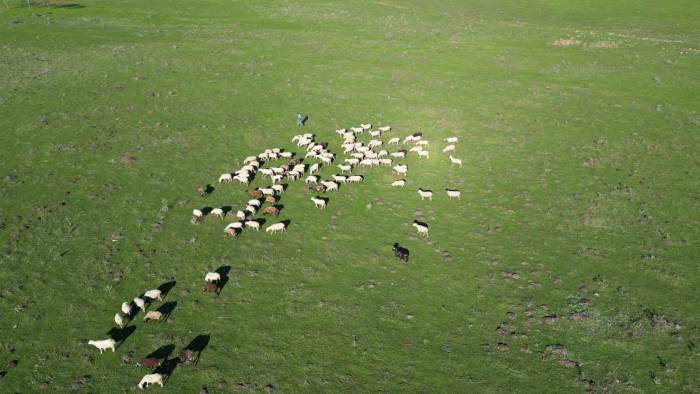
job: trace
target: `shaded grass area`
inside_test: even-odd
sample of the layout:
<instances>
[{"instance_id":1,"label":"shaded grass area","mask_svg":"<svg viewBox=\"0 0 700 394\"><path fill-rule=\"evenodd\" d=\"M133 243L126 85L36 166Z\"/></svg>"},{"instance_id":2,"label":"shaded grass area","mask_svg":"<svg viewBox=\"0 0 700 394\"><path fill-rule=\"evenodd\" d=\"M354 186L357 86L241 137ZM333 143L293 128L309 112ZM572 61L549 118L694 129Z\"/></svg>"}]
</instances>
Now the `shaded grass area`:
<instances>
[{"instance_id":1,"label":"shaded grass area","mask_svg":"<svg viewBox=\"0 0 700 394\"><path fill-rule=\"evenodd\" d=\"M136 361L166 345L181 349L202 336L210 337L196 364L175 368L165 387L184 391L276 388L281 391L573 391L584 390L697 391L697 301L698 156L698 7L692 2L514 2L261 2L79 2L80 7L28 7L10 1L0 13L0 194L0 273L1 385L17 392L129 390L146 373L121 362L126 353ZM397 137L421 130L431 143L429 161L408 157L408 185L402 191L388 187L394 177L387 168L360 170L366 181L330 195L328 210L316 211L298 183L283 194L281 220L292 220L288 233L276 237L247 230L234 240L223 237L224 223L210 218L197 227L189 223L191 209L229 205L238 208L248 199L241 186L214 184L220 173L236 169L244 157L275 146L290 149L296 111L311 114L305 129L341 152L335 129L362 123L391 124ZM105 339L120 304L171 279L178 282L163 302L178 302L166 322L145 324L137 314L128 337L113 355L80 345L81 339ZM230 265L229 281L219 297L202 293L203 274ZM465 166L451 168L439 141L454 134L460 137L457 152ZM414 239L413 219L430 223L430 240ZM410 263L398 262L390 250L395 241L410 249ZM448 201L441 191L448 186L462 190L462 202ZM419 201L417 187L440 191L433 202ZM195 189L209 182L216 190L204 201Z\"/></svg>"}]
</instances>

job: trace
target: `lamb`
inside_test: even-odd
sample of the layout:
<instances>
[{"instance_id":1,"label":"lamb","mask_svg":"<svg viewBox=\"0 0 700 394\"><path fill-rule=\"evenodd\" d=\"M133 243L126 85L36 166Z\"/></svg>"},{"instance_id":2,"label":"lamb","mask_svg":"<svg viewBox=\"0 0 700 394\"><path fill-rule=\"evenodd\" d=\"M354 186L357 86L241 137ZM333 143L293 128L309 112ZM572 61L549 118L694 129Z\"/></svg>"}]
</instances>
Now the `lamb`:
<instances>
[{"instance_id":1,"label":"lamb","mask_svg":"<svg viewBox=\"0 0 700 394\"><path fill-rule=\"evenodd\" d=\"M273 215L278 216L279 214L279 209L273 206L269 206L271 207L267 207L263 210L263 214L266 215Z\"/></svg>"},{"instance_id":2,"label":"lamb","mask_svg":"<svg viewBox=\"0 0 700 394\"><path fill-rule=\"evenodd\" d=\"M429 159L429 151L425 150L421 150L417 152L420 158L421 157L425 157Z\"/></svg>"},{"instance_id":3,"label":"lamb","mask_svg":"<svg viewBox=\"0 0 700 394\"><path fill-rule=\"evenodd\" d=\"M387 132L391 131L391 126L382 126L384 127L380 127L377 129L381 132Z\"/></svg>"},{"instance_id":4,"label":"lamb","mask_svg":"<svg viewBox=\"0 0 700 394\"><path fill-rule=\"evenodd\" d=\"M420 188L419 187L418 192L419 196L420 194L421 200L424 200L426 198L428 198L431 202L432 200L433 192L429 190L424 190Z\"/></svg>"},{"instance_id":5,"label":"lamb","mask_svg":"<svg viewBox=\"0 0 700 394\"><path fill-rule=\"evenodd\" d=\"M160 321L162 317L162 313L158 311L150 311L146 313L143 319L144 322L150 321L151 320Z\"/></svg>"},{"instance_id":6,"label":"lamb","mask_svg":"<svg viewBox=\"0 0 700 394\"><path fill-rule=\"evenodd\" d=\"M450 155L449 158L452 164L456 164L460 166L461 168L462 164L462 160L454 157Z\"/></svg>"},{"instance_id":7,"label":"lamb","mask_svg":"<svg viewBox=\"0 0 700 394\"><path fill-rule=\"evenodd\" d=\"M145 312L145 300L139 297L135 297L133 301L136 306L144 312Z\"/></svg>"},{"instance_id":8,"label":"lamb","mask_svg":"<svg viewBox=\"0 0 700 394\"><path fill-rule=\"evenodd\" d=\"M93 346L100 350L101 355L102 354L104 350L109 349L111 348L114 353L115 351L116 346L116 342L115 340L110 338L111 339L99 340L90 340L89 339L88 344Z\"/></svg>"},{"instance_id":9,"label":"lamb","mask_svg":"<svg viewBox=\"0 0 700 394\"><path fill-rule=\"evenodd\" d=\"M388 140L388 144L399 144L400 142L400 138L396 137L394 137Z\"/></svg>"},{"instance_id":10,"label":"lamb","mask_svg":"<svg viewBox=\"0 0 700 394\"><path fill-rule=\"evenodd\" d=\"M450 199L456 198L460 200L461 200L461 192L458 190L450 189L446 189L447 194Z\"/></svg>"},{"instance_id":11,"label":"lamb","mask_svg":"<svg viewBox=\"0 0 700 394\"><path fill-rule=\"evenodd\" d=\"M219 178L219 183L223 183L225 182L227 183L232 181L232 175L229 173L223 173Z\"/></svg>"},{"instance_id":12,"label":"lamb","mask_svg":"<svg viewBox=\"0 0 700 394\"><path fill-rule=\"evenodd\" d=\"M236 213L236 217L240 220L245 220L247 216L245 212L240 210L239 209Z\"/></svg>"},{"instance_id":13,"label":"lamb","mask_svg":"<svg viewBox=\"0 0 700 394\"><path fill-rule=\"evenodd\" d=\"M408 169L407 165L397 165L393 167L393 171L400 175L402 174L405 175L407 174L407 169Z\"/></svg>"},{"instance_id":14,"label":"lamb","mask_svg":"<svg viewBox=\"0 0 700 394\"><path fill-rule=\"evenodd\" d=\"M280 231L285 232L286 230L286 226L284 222L280 222L271 225L267 227L265 231L268 233L273 234Z\"/></svg>"},{"instance_id":15,"label":"lamb","mask_svg":"<svg viewBox=\"0 0 700 394\"><path fill-rule=\"evenodd\" d=\"M147 297L152 300L158 299L159 301L163 301L162 300L161 296L162 294L161 290L157 289L151 289L153 290L149 290L144 293L144 296Z\"/></svg>"},{"instance_id":16,"label":"lamb","mask_svg":"<svg viewBox=\"0 0 700 394\"><path fill-rule=\"evenodd\" d=\"M144 389L144 387L148 387L150 385L155 384L159 384L162 388L164 384L163 375L158 373L153 373L155 374L150 374L144 375L144 376L139 383L138 386L139 389Z\"/></svg>"},{"instance_id":17,"label":"lamb","mask_svg":"<svg viewBox=\"0 0 700 394\"><path fill-rule=\"evenodd\" d=\"M421 235L426 236L426 237L429 236L429 231L428 226L417 222L415 222L411 225L416 228L417 232Z\"/></svg>"},{"instance_id":18,"label":"lamb","mask_svg":"<svg viewBox=\"0 0 700 394\"><path fill-rule=\"evenodd\" d=\"M372 126L371 124L360 124L360 127L365 131L371 130Z\"/></svg>"},{"instance_id":19,"label":"lamb","mask_svg":"<svg viewBox=\"0 0 700 394\"><path fill-rule=\"evenodd\" d=\"M205 282L219 282L221 279L221 275L217 272L207 272L205 276Z\"/></svg>"},{"instance_id":20,"label":"lamb","mask_svg":"<svg viewBox=\"0 0 700 394\"><path fill-rule=\"evenodd\" d=\"M448 145L444 148L443 148L442 152L445 153L450 152L454 152L455 150L455 145L453 144L449 144L451 145Z\"/></svg>"},{"instance_id":21,"label":"lamb","mask_svg":"<svg viewBox=\"0 0 700 394\"><path fill-rule=\"evenodd\" d=\"M392 182L391 186L394 187L404 187L406 183L406 180L402 179L400 179L393 182Z\"/></svg>"},{"instance_id":22,"label":"lamb","mask_svg":"<svg viewBox=\"0 0 700 394\"><path fill-rule=\"evenodd\" d=\"M326 208L326 200L318 198L312 198L314 197L310 198L317 208L324 209Z\"/></svg>"},{"instance_id":23,"label":"lamb","mask_svg":"<svg viewBox=\"0 0 700 394\"><path fill-rule=\"evenodd\" d=\"M259 222L255 221L245 221L244 223L246 227L247 227L257 230L255 231L259 231L260 227L260 226Z\"/></svg>"},{"instance_id":24,"label":"lamb","mask_svg":"<svg viewBox=\"0 0 700 394\"><path fill-rule=\"evenodd\" d=\"M342 173L347 172L351 172L352 168L352 166L347 164L342 164L338 165L338 167L341 171Z\"/></svg>"},{"instance_id":25,"label":"lamb","mask_svg":"<svg viewBox=\"0 0 700 394\"><path fill-rule=\"evenodd\" d=\"M125 320L125 316L122 312L118 312L114 317L115 322L120 329L124 327Z\"/></svg>"},{"instance_id":26,"label":"lamb","mask_svg":"<svg viewBox=\"0 0 700 394\"><path fill-rule=\"evenodd\" d=\"M253 199L248 201L247 205L256 206L254 207L258 207L262 204L261 203L260 201L256 199Z\"/></svg>"},{"instance_id":27,"label":"lamb","mask_svg":"<svg viewBox=\"0 0 700 394\"><path fill-rule=\"evenodd\" d=\"M277 183L281 182L282 179L282 175L275 175L271 176L272 183Z\"/></svg>"},{"instance_id":28,"label":"lamb","mask_svg":"<svg viewBox=\"0 0 700 394\"><path fill-rule=\"evenodd\" d=\"M359 183L363 181L363 177L359 175L352 175L347 178L347 181L353 183Z\"/></svg>"},{"instance_id":29,"label":"lamb","mask_svg":"<svg viewBox=\"0 0 700 394\"><path fill-rule=\"evenodd\" d=\"M212 208L211 214L220 218L221 219L223 219L224 215L223 209L219 208L214 208L213 210Z\"/></svg>"},{"instance_id":30,"label":"lamb","mask_svg":"<svg viewBox=\"0 0 700 394\"><path fill-rule=\"evenodd\" d=\"M121 311L124 315L129 316L131 316L132 310L131 304L128 302L124 302L121 306Z\"/></svg>"},{"instance_id":31,"label":"lamb","mask_svg":"<svg viewBox=\"0 0 700 394\"><path fill-rule=\"evenodd\" d=\"M337 191L339 186L337 183L330 181L322 181L321 184L326 187L326 191Z\"/></svg>"}]
</instances>

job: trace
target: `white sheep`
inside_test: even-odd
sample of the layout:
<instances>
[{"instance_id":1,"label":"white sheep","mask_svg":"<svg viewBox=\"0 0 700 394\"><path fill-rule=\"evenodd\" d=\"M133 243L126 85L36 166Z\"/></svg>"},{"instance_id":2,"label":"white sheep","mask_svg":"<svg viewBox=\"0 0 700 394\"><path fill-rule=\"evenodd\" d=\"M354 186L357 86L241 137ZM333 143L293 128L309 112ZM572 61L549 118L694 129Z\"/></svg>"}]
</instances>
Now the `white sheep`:
<instances>
[{"instance_id":1,"label":"white sheep","mask_svg":"<svg viewBox=\"0 0 700 394\"><path fill-rule=\"evenodd\" d=\"M145 300L139 297L135 297L133 301L136 306L144 312L145 312L145 304L146 304Z\"/></svg>"},{"instance_id":2,"label":"white sheep","mask_svg":"<svg viewBox=\"0 0 700 394\"><path fill-rule=\"evenodd\" d=\"M368 147L371 148L372 148L384 145L382 144L384 143L380 140L377 140L373 139L368 142Z\"/></svg>"},{"instance_id":3,"label":"white sheep","mask_svg":"<svg viewBox=\"0 0 700 394\"><path fill-rule=\"evenodd\" d=\"M346 172L351 172L352 168L352 166L347 164L341 164L337 166L343 173Z\"/></svg>"},{"instance_id":4,"label":"white sheep","mask_svg":"<svg viewBox=\"0 0 700 394\"><path fill-rule=\"evenodd\" d=\"M318 181L318 177L313 175L309 175L305 180L304 184L314 183L315 185Z\"/></svg>"},{"instance_id":5,"label":"white sheep","mask_svg":"<svg viewBox=\"0 0 700 394\"><path fill-rule=\"evenodd\" d=\"M249 163L255 161L257 161L257 156L249 156L245 158L243 162L244 164Z\"/></svg>"},{"instance_id":6,"label":"white sheep","mask_svg":"<svg viewBox=\"0 0 700 394\"><path fill-rule=\"evenodd\" d=\"M224 215L223 209L221 208L214 208L210 213L215 216L220 217L218 218L223 219Z\"/></svg>"},{"instance_id":7,"label":"white sheep","mask_svg":"<svg viewBox=\"0 0 700 394\"><path fill-rule=\"evenodd\" d=\"M461 168L462 164L462 160L458 158L454 158L454 157L450 155L449 157L452 164L456 164L460 166Z\"/></svg>"},{"instance_id":8,"label":"white sheep","mask_svg":"<svg viewBox=\"0 0 700 394\"><path fill-rule=\"evenodd\" d=\"M158 299L158 300L162 301L162 294L161 290L157 289L151 289L153 290L149 290L144 293L144 296L147 297L152 300Z\"/></svg>"},{"instance_id":9,"label":"white sheep","mask_svg":"<svg viewBox=\"0 0 700 394\"><path fill-rule=\"evenodd\" d=\"M225 182L227 183L232 181L232 175L229 173L223 173L219 178L219 183L223 183Z\"/></svg>"},{"instance_id":10,"label":"white sheep","mask_svg":"<svg viewBox=\"0 0 700 394\"><path fill-rule=\"evenodd\" d=\"M236 217L240 220L245 220L247 216L245 212L240 210L239 209L236 213Z\"/></svg>"},{"instance_id":11,"label":"white sheep","mask_svg":"<svg viewBox=\"0 0 700 394\"><path fill-rule=\"evenodd\" d=\"M382 165L389 166L393 163L392 160L392 159L387 158L383 158L378 160L378 164Z\"/></svg>"},{"instance_id":12,"label":"white sheep","mask_svg":"<svg viewBox=\"0 0 700 394\"><path fill-rule=\"evenodd\" d=\"M158 311L150 311L145 314L145 315L143 319L144 323L150 320L154 320L159 321L161 320L163 316L162 312Z\"/></svg>"},{"instance_id":13,"label":"white sheep","mask_svg":"<svg viewBox=\"0 0 700 394\"><path fill-rule=\"evenodd\" d=\"M311 201L314 203L317 208L324 209L326 208L326 201L323 199L317 198L313 198L312 196Z\"/></svg>"},{"instance_id":14,"label":"white sheep","mask_svg":"<svg viewBox=\"0 0 700 394\"><path fill-rule=\"evenodd\" d=\"M164 379L163 375L158 373L153 373L155 374L148 374L144 375L138 385L138 388L143 390L145 386L146 387L153 384L159 384L162 388L164 384Z\"/></svg>"},{"instance_id":15,"label":"white sheep","mask_svg":"<svg viewBox=\"0 0 700 394\"><path fill-rule=\"evenodd\" d=\"M326 187L326 191L337 191L339 186L337 183L330 181L322 181L321 184Z\"/></svg>"},{"instance_id":16,"label":"white sheep","mask_svg":"<svg viewBox=\"0 0 700 394\"><path fill-rule=\"evenodd\" d=\"M233 177L233 179L239 182L247 185L250 183L250 179L248 176L242 175L237 175Z\"/></svg>"},{"instance_id":17,"label":"white sheep","mask_svg":"<svg viewBox=\"0 0 700 394\"><path fill-rule=\"evenodd\" d=\"M461 192L458 190L450 189L446 189L447 194L450 199L455 198L462 200L461 199Z\"/></svg>"},{"instance_id":18,"label":"white sheep","mask_svg":"<svg viewBox=\"0 0 700 394\"><path fill-rule=\"evenodd\" d=\"M345 159L345 163L346 163L353 166L358 165L360 160L356 158L347 158L349 159Z\"/></svg>"},{"instance_id":19,"label":"white sheep","mask_svg":"<svg viewBox=\"0 0 700 394\"><path fill-rule=\"evenodd\" d=\"M272 182L274 183L278 183L282 181L282 175L273 175L271 178Z\"/></svg>"},{"instance_id":20,"label":"white sheep","mask_svg":"<svg viewBox=\"0 0 700 394\"><path fill-rule=\"evenodd\" d=\"M400 142L400 138L396 137L394 137L388 140L388 144L399 144Z\"/></svg>"},{"instance_id":21,"label":"white sheep","mask_svg":"<svg viewBox=\"0 0 700 394\"><path fill-rule=\"evenodd\" d=\"M416 142L416 145L419 146L428 146L429 144L430 143L426 140L420 140Z\"/></svg>"},{"instance_id":22,"label":"white sheep","mask_svg":"<svg viewBox=\"0 0 700 394\"><path fill-rule=\"evenodd\" d=\"M413 135L408 135L410 136L405 137L403 141L404 144L408 143L406 142L418 141L416 140L415 140Z\"/></svg>"},{"instance_id":23,"label":"white sheep","mask_svg":"<svg viewBox=\"0 0 700 394\"><path fill-rule=\"evenodd\" d=\"M365 131L367 131L371 129L372 127L372 125L368 123L369 124L360 124L360 127Z\"/></svg>"},{"instance_id":24,"label":"white sheep","mask_svg":"<svg viewBox=\"0 0 700 394\"><path fill-rule=\"evenodd\" d=\"M407 165L397 165L393 167L393 171L400 175L402 174L405 175L407 174L407 169L408 169Z\"/></svg>"},{"instance_id":25,"label":"white sheep","mask_svg":"<svg viewBox=\"0 0 700 394\"><path fill-rule=\"evenodd\" d=\"M453 144L449 144L451 145L448 145L444 148L443 148L442 152L445 153L450 152L454 152L455 150L455 145Z\"/></svg>"},{"instance_id":26,"label":"white sheep","mask_svg":"<svg viewBox=\"0 0 700 394\"><path fill-rule=\"evenodd\" d=\"M377 129L381 132L387 132L391 131L391 126L382 126L384 127L380 127Z\"/></svg>"},{"instance_id":27,"label":"white sheep","mask_svg":"<svg viewBox=\"0 0 700 394\"><path fill-rule=\"evenodd\" d=\"M268 196L272 196L275 194L275 190L271 188L261 188L258 190L264 194L262 195Z\"/></svg>"},{"instance_id":28,"label":"white sheep","mask_svg":"<svg viewBox=\"0 0 700 394\"><path fill-rule=\"evenodd\" d=\"M398 152L394 152L390 153L390 156L397 158L404 158L405 156L405 152L403 151L396 151Z\"/></svg>"},{"instance_id":29,"label":"white sheep","mask_svg":"<svg viewBox=\"0 0 700 394\"><path fill-rule=\"evenodd\" d=\"M99 340L90 340L89 339L88 344L93 346L100 350L100 353L103 353L104 350L109 349L111 348L114 353L115 351L116 346L116 342L115 340L110 338L111 339Z\"/></svg>"},{"instance_id":30,"label":"white sheep","mask_svg":"<svg viewBox=\"0 0 700 394\"><path fill-rule=\"evenodd\" d=\"M284 191L284 186L277 184L279 185L275 185L271 186L272 190L278 194L282 194Z\"/></svg>"},{"instance_id":31,"label":"white sheep","mask_svg":"<svg viewBox=\"0 0 700 394\"><path fill-rule=\"evenodd\" d=\"M272 170L274 174L281 175L285 172L284 168L278 167L271 167L270 169Z\"/></svg>"},{"instance_id":32,"label":"white sheep","mask_svg":"<svg viewBox=\"0 0 700 394\"><path fill-rule=\"evenodd\" d=\"M255 214L257 210L256 206L250 205L248 205L245 209L244 211L250 213L248 214L253 215Z\"/></svg>"},{"instance_id":33,"label":"white sheep","mask_svg":"<svg viewBox=\"0 0 700 394\"><path fill-rule=\"evenodd\" d=\"M373 162L372 159L364 159L360 161L359 164L362 167L371 167L373 166Z\"/></svg>"},{"instance_id":34,"label":"white sheep","mask_svg":"<svg viewBox=\"0 0 700 394\"><path fill-rule=\"evenodd\" d=\"M418 146L414 146L409 149L409 152L418 152L422 151L422 147Z\"/></svg>"},{"instance_id":35,"label":"white sheep","mask_svg":"<svg viewBox=\"0 0 700 394\"><path fill-rule=\"evenodd\" d=\"M386 157L388 155L388 151L384 150L379 150L381 151L377 152L377 157L382 158L382 157Z\"/></svg>"},{"instance_id":36,"label":"white sheep","mask_svg":"<svg viewBox=\"0 0 700 394\"><path fill-rule=\"evenodd\" d=\"M323 164L328 165L332 164L334 158L326 155L323 156L321 156L320 159Z\"/></svg>"},{"instance_id":37,"label":"white sheep","mask_svg":"<svg viewBox=\"0 0 700 394\"><path fill-rule=\"evenodd\" d=\"M343 128L339 129L336 129L336 133L341 134L342 134L346 133L347 129Z\"/></svg>"},{"instance_id":38,"label":"white sheep","mask_svg":"<svg viewBox=\"0 0 700 394\"><path fill-rule=\"evenodd\" d=\"M352 175L347 178L348 183L349 182L354 183L359 183L363 181L363 177L359 175Z\"/></svg>"},{"instance_id":39,"label":"white sheep","mask_svg":"<svg viewBox=\"0 0 700 394\"><path fill-rule=\"evenodd\" d=\"M280 222L271 225L267 227L265 231L268 233L273 234L280 231L285 232L286 230L286 226L284 222Z\"/></svg>"},{"instance_id":40,"label":"white sheep","mask_svg":"<svg viewBox=\"0 0 700 394\"><path fill-rule=\"evenodd\" d=\"M259 231L260 227L260 223L256 221L247 221L244 224L246 225L244 226L257 230L255 231Z\"/></svg>"},{"instance_id":41,"label":"white sheep","mask_svg":"<svg viewBox=\"0 0 700 394\"><path fill-rule=\"evenodd\" d=\"M251 205L256 207L260 207L261 203L259 200L255 199L252 199L248 201L247 205Z\"/></svg>"},{"instance_id":42,"label":"white sheep","mask_svg":"<svg viewBox=\"0 0 700 394\"><path fill-rule=\"evenodd\" d=\"M365 130L361 127L351 127L350 130L354 133L361 133Z\"/></svg>"},{"instance_id":43,"label":"white sheep","mask_svg":"<svg viewBox=\"0 0 700 394\"><path fill-rule=\"evenodd\" d=\"M132 310L131 303L127 302L123 302L121 306L121 312L127 316L131 316Z\"/></svg>"},{"instance_id":44,"label":"white sheep","mask_svg":"<svg viewBox=\"0 0 700 394\"><path fill-rule=\"evenodd\" d=\"M284 152L280 152L279 155L280 157L285 158L291 158L293 156L293 152L290 152L286 151Z\"/></svg>"},{"instance_id":45,"label":"white sheep","mask_svg":"<svg viewBox=\"0 0 700 394\"><path fill-rule=\"evenodd\" d=\"M332 177L334 180L336 182L345 184L347 180L347 177L342 175L335 175L336 174L332 175Z\"/></svg>"},{"instance_id":46,"label":"white sheep","mask_svg":"<svg viewBox=\"0 0 700 394\"><path fill-rule=\"evenodd\" d=\"M114 319L115 322L120 329L124 327L125 319L125 315L121 312L119 312L115 314Z\"/></svg>"},{"instance_id":47,"label":"white sheep","mask_svg":"<svg viewBox=\"0 0 700 394\"><path fill-rule=\"evenodd\" d=\"M417 231L420 235L427 236L425 237L429 236L429 231L428 226L417 223L413 223L412 226L416 228Z\"/></svg>"},{"instance_id":48,"label":"white sheep","mask_svg":"<svg viewBox=\"0 0 700 394\"><path fill-rule=\"evenodd\" d=\"M231 222L226 226L225 230L230 229L242 229L243 227L243 223L241 222Z\"/></svg>"},{"instance_id":49,"label":"white sheep","mask_svg":"<svg viewBox=\"0 0 700 394\"><path fill-rule=\"evenodd\" d=\"M426 198L427 198L432 201L433 192L428 190L424 190L420 188L419 187L418 192L419 196L420 194L421 200L424 200Z\"/></svg>"},{"instance_id":50,"label":"white sheep","mask_svg":"<svg viewBox=\"0 0 700 394\"><path fill-rule=\"evenodd\" d=\"M265 176L272 176L274 173L271 169L267 168L263 168L259 170L261 174L263 174Z\"/></svg>"},{"instance_id":51,"label":"white sheep","mask_svg":"<svg viewBox=\"0 0 700 394\"><path fill-rule=\"evenodd\" d=\"M425 150L421 150L417 152L419 157L425 157L429 159L429 151Z\"/></svg>"},{"instance_id":52,"label":"white sheep","mask_svg":"<svg viewBox=\"0 0 700 394\"><path fill-rule=\"evenodd\" d=\"M201 210L197 209L193 209L192 213L194 217L199 218L203 218L204 216L203 212Z\"/></svg>"},{"instance_id":53,"label":"white sheep","mask_svg":"<svg viewBox=\"0 0 700 394\"><path fill-rule=\"evenodd\" d=\"M406 183L406 180L402 179L398 179L400 180L396 180L390 185L393 187L404 187Z\"/></svg>"},{"instance_id":54,"label":"white sheep","mask_svg":"<svg viewBox=\"0 0 700 394\"><path fill-rule=\"evenodd\" d=\"M217 272L207 272L205 276L205 281L208 282L219 282L221 279L221 275Z\"/></svg>"},{"instance_id":55,"label":"white sheep","mask_svg":"<svg viewBox=\"0 0 700 394\"><path fill-rule=\"evenodd\" d=\"M309 169L309 174L313 174L318 172L320 167L318 163L315 163L311 165Z\"/></svg>"},{"instance_id":56,"label":"white sheep","mask_svg":"<svg viewBox=\"0 0 700 394\"><path fill-rule=\"evenodd\" d=\"M381 136L381 131L378 130L374 131L376 130L371 130L370 133L371 136L375 138Z\"/></svg>"}]
</instances>

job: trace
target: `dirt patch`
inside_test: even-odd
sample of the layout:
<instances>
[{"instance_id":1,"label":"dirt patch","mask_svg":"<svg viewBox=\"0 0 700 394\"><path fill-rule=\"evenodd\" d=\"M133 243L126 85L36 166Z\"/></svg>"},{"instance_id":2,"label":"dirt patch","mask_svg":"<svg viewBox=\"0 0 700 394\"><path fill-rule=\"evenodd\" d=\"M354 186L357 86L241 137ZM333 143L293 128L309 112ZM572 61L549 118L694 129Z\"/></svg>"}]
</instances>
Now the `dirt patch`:
<instances>
[{"instance_id":1,"label":"dirt patch","mask_svg":"<svg viewBox=\"0 0 700 394\"><path fill-rule=\"evenodd\" d=\"M127 165L131 165L136 163L138 159L135 156L127 154L121 157L120 160L121 163Z\"/></svg>"},{"instance_id":2,"label":"dirt patch","mask_svg":"<svg viewBox=\"0 0 700 394\"><path fill-rule=\"evenodd\" d=\"M509 352L509 346L505 343L498 343L497 346L497 350L500 352Z\"/></svg>"},{"instance_id":3,"label":"dirt patch","mask_svg":"<svg viewBox=\"0 0 700 394\"><path fill-rule=\"evenodd\" d=\"M519 273L518 273L514 271L512 272L505 272L501 275L505 278L512 279L519 279L520 277Z\"/></svg>"},{"instance_id":4,"label":"dirt patch","mask_svg":"<svg viewBox=\"0 0 700 394\"><path fill-rule=\"evenodd\" d=\"M600 42L596 42L586 45L590 48L601 49L614 49L618 48L618 44L616 42L612 41L598 41Z\"/></svg>"},{"instance_id":5,"label":"dirt patch","mask_svg":"<svg viewBox=\"0 0 700 394\"><path fill-rule=\"evenodd\" d=\"M550 43L550 45L560 47L566 47L579 46L581 45L581 41L571 38L560 38Z\"/></svg>"},{"instance_id":6,"label":"dirt patch","mask_svg":"<svg viewBox=\"0 0 700 394\"><path fill-rule=\"evenodd\" d=\"M570 315L570 319L576 321L580 321L589 320L590 318L590 316L588 314L579 312L572 312Z\"/></svg>"}]
</instances>

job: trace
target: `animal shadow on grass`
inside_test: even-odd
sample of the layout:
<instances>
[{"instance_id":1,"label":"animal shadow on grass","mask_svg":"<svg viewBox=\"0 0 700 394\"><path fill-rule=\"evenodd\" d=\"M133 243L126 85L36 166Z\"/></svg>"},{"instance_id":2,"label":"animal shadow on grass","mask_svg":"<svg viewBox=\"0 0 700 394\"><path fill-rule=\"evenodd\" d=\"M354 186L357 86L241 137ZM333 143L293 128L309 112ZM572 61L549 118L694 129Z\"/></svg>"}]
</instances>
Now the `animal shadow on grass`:
<instances>
[{"instance_id":1,"label":"animal shadow on grass","mask_svg":"<svg viewBox=\"0 0 700 394\"><path fill-rule=\"evenodd\" d=\"M272 207L276 208L278 211L278 216L280 211L281 212L284 208L284 205L282 204L277 204Z\"/></svg>"},{"instance_id":2,"label":"animal shadow on grass","mask_svg":"<svg viewBox=\"0 0 700 394\"><path fill-rule=\"evenodd\" d=\"M177 301L170 301L161 305L157 310L157 311L161 313L163 317L162 320L164 321L168 320L172 312L175 308L177 305Z\"/></svg>"},{"instance_id":3,"label":"animal shadow on grass","mask_svg":"<svg viewBox=\"0 0 700 394\"><path fill-rule=\"evenodd\" d=\"M153 373L158 373L166 376L166 381L168 380L174 371L177 366L179 362L179 358L175 357L170 359L165 360Z\"/></svg>"},{"instance_id":4,"label":"animal shadow on grass","mask_svg":"<svg viewBox=\"0 0 700 394\"><path fill-rule=\"evenodd\" d=\"M268 221L264 218L257 218L252 220L253 221L257 222L260 226L262 226Z\"/></svg>"},{"instance_id":5,"label":"animal shadow on grass","mask_svg":"<svg viewBox=\"0 0 700 394\"><path fill-rule=\"evenodd\" d=\"M185 348L185 350L189 350L196 353L196 357L194 361L195 366L198 362L204 349L207 347L210 340L210 335L206 334L202 334L204 335L199 335L192 340Z\"/></svg>"},{"instance_id":6,"label":"animal shadow on grass","mask_svg":"<svg viewBox=\"0 0 700 394\"><path fill-rule=\"evenodd\" d=\"M224 217L228 216L229 213L232 212L233 209L232 206L226 205L228 206L222 206L221 208L223 212Z\"/></svg>"},{"instance_id":7,"label":"animal shadow on grass","mask_svg":"<svg viewBox=\"0 0 700 394\"><path fill-rule=\"evenodd\" d=\"M427 223L416 220L414 220L414 223L425 227L429 227Z\"/></svg>"},{"instance_id":8,"label":"animal shadow on grass","mask_svg":"<svg viewBox=\"0 0 700 394\"><path fill-rule=\"evenodd\" d=\"M286 219L282 221L279 223L284 223L285 229L289 229L288 228L291 223L291 220L290 219Z\"/></svg>"},{"instance_id":9,"label":"animal shadow on grass","mask_svg":"<svg viewBox=\"0 0 700 394\"><path fill-rule=\"evenodd\" d=\"M121 347L131 334L136 330L136 326L127 326L121 329L117 327L114 327L109 330L107 334L118 343L117 347Z\"/></svg>"},{"instance_id":10,"label":"animal shadow on grass","mask_svg":"<svg viewBox=\"0 0 700 394\"><path fill-rule=\"evenodd\" d=\"M50 8L71 9L78 9L85 8L85 6L78 3L65 3L51 4L47 2L46 6ZM34 4L38 5L39 4L32 1L32 4Z\"/></svg>"},{"instance_id":11,"label":"animal shadow on grass","mask_svg":"<svg viewBox=\"0 0 700 394\"><path fill-rule=\"evenodd\" d=\"M212 212L213 208L208 206L207 207L203 207L201 210L204 215L206 216L210 214Z\"/></svg>"},{"instance_id":12,"label":"animal shadow on grass","mask_svg":"<svg viewBox=\"0 0 700 394\"><path fill-rule=\"evenodd\" d=\"M408 249L401 246L397 243L394 243L392 250L397 258L405 262L408 262L410 253Z\"/></svg>"},{"instance_id":13,"label":"animal shadow on grass","mask_svg":"<svg viewBox=\"0 0 700 394\"><path fill-rule=\"evenodd\" d=\"M217 285L218 285L218 290L217 295L220 294L223 289L229 280L229 276L228 275L231 269L231 267L227 265L226 266L222 266L218 268L217 268L215 272L219 273L221 279L220 280Z\"/></svg>"},{"instance_id":14,"label":"animal shadow on grass","mask_svg":"<svg viewBox=\"0 0 700 394\"><path fill-rule=\"evenodd\" d=\"M161 298L165 298L172 288L176 285L176 281L172 280L162 284L157 289L161 291Z\"/></svg>"},{"instance_id":15,"label":"animal shadow on grass","mask_svg":"<svg viewBox=\"0 0 700 394\"><path fill-rule=\"evenodd\" d=\"M170 355L175 349L175 345L173 344L169 344L160 347L146 356L146 358L153 358L157 359L162 360L168 359Z\"/></svg>"}]
</instances>

